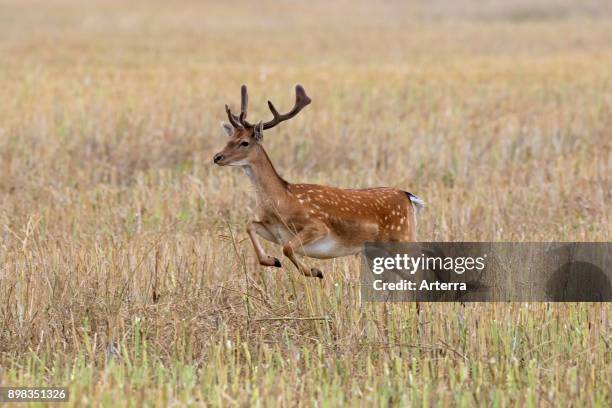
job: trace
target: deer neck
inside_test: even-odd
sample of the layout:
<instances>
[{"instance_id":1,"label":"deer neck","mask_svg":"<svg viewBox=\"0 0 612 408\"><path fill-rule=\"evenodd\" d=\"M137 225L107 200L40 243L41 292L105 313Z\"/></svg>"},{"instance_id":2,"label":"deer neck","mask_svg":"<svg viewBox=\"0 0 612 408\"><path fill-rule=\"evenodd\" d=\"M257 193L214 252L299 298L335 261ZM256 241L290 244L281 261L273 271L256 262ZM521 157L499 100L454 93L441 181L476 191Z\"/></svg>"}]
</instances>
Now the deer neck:
<instances>
[{"instance_id":1,"label":"deer neck","mask_svg":"<svg viewBox=\"0 0 612 408\"><path fill-rule=\"evenodd\" d=\"M259 147L260 151L252 161L243 167L246 173L253 184L259 200L263 203L274 203L277 207L283 199L284 201L287 191L287 187L288 183L277 173L273 165L263 147Z\"/></svg>"}]
</instances>

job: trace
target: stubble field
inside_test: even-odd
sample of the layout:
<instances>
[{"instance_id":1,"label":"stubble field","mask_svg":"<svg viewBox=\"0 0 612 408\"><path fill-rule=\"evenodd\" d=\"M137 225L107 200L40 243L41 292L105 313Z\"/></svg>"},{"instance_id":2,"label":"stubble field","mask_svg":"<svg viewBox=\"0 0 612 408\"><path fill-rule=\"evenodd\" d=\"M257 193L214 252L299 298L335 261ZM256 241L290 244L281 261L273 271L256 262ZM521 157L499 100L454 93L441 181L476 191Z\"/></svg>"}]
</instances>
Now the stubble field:
<instances>
[{"instance_id":1,"label":"stubble field","mask_svg":"<svg viewBox=\"0 0 612 408\"><path fill-rule=\"evenodd\" d=\"M0 385L69 387L71 405L104 405L325 406L354 405L609 406L612 400L611 308L609 304L366 304L359 300L358 258L306 262L327 274L323 282L303 278L287 260L282 269L259 267L243 228L253 215L251 186L241 170L212 166L212 157L226 142L218 123L225 118L223 104L238 105L240 84L249 84L251 118L268 119L267 98L283 111L293 104L293 85L301 82L314 101L297 118L265 133L264 146L285 179L346 187L393 186L418 194L428 204L419 221L418 238L428 241L609 241L612 191L612 8L603 2L492 2L375 3L277 2L222 4L218 2L66 2L0 1ZM269 253L281 258L280 248L267 246Z\"/></svg>"}]
</instances>

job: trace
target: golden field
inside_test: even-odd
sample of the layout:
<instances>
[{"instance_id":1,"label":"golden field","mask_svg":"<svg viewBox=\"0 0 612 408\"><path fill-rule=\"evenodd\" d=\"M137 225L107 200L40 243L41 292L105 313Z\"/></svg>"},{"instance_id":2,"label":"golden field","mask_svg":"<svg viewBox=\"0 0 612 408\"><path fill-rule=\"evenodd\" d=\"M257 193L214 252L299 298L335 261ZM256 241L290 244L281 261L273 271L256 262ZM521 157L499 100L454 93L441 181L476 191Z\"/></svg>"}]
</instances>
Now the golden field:
<instances>
[{"instance_id":1,"label":"golden field","mask_svg":"<svg viewBox=\"0 0 612 408\"><path fill-rule=\"evenodd\" d=\"M281 269L259 267L244 231L246 221L253 216L251 186L241 170L212 166L212 156L223 147L224 103L237 107L242 82L250 87L250 118L268 119L267 98L283 111L293 104L293 86L300 82L314 101L296 118L266 133L264 143L279 172L288 180L347 187L392 186L416 193L427 202L417 232L423 241L610 241L612 185L612 7L602 1L379 2L222 2L0 1L0 385L70 387L70 405L178 406L204 404L214 406L609 406L612 402L612 309L609 304L367 304L359 299L359 259L307 260L326 274L323 282L303 278L286 259ZM269 253L281 258L280 248L268 245Z\"/></svg>"}]
</instances>

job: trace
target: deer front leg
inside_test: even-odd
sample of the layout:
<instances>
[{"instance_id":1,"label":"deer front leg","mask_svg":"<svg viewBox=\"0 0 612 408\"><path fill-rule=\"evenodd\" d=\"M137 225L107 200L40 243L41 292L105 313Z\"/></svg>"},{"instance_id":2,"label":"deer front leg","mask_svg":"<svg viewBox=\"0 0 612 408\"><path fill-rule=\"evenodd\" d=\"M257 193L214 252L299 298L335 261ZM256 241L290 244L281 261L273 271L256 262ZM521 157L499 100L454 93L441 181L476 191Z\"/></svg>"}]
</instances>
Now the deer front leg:
<instances>
[{"instance_id":1,"label":"deer front leg","mask_svg":"<svg viewBox=\"0 0 612 408\"><path fill-rule=\"evenodd\" d=\"M257 256L259 263L264 266L268 266L281 267L280 261L276 258L265 254L265 252L256 234L260 235L266 239L274 242L275 241L274 237L261 222L253 221L247 225L247 232L250 238Z\"/></svg>"},{"instance_id":2,"label":"deer front leg","mask_svg":"<svg viewBox=\"0 0 612 408\"><path fill-rule=\"evenodd\" d=\"M288 257L303 275L310 277L316 277L322 279L323 275L319 269L306 267L303 263L298 260L295 254L295 249L309 244L323 237L328 234L327 229L322 227L311 227L303 230L286 243L283 247L283 254Z\"/></svg>"}]
</instances>

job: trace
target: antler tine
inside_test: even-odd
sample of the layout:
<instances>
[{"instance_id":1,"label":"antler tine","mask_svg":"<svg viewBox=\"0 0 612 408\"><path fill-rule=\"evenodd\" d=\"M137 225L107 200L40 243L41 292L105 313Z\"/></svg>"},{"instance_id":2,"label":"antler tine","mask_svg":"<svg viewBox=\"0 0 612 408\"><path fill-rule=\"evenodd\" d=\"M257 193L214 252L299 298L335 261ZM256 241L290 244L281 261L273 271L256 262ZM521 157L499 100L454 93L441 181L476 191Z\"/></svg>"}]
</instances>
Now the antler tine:
<instances>
[{"instance_id":1,"label":"antler tine","mask_svg":"<svg viewBox=\"0 0 612 408\"><path fill-rule=\"evenodd\" d=\"M241 114L244 114L245 119L246 118L248 105L248 94L246 85L243 84L241 87Z\"/></svg>"},{"instance_id":2,"label":"antler tine","mask_svg":"<svg viewBox=\"0 0 612 408\"><path fill-rule=\"evenodd\" d=\"M250 123L246 121L248 106L248 94L246 85L243 84L241 87L241 112L239 118L240 123L245 127L252 127L254 126Z\"/></svg>"},{"instance_id":3,"label":"antler tine","mask_svg":"<svg viewBox=\"0 0 612 408\"><path fill-rule=\"evenodd\" d=\"M296 95L296 99L295 104L291 111L285 114L279 114L274 106L271 101L268 101L268 105L274 117L271 121L265 122L263 125L263 129L269 129L275 126L281 122L289 119L293 117L299 113L304 107L311 103L311 99L307 95L303 87L298 84L295 89Z\"/></svg>"},{"instance_id":4,"label":"antler tine","mask_svg":"<svg viewBox=\"0 0 612 408\"><path fill-rule=\"evenodd\" d=\"M238 119L231 111L228 105L226 103L225 107L228 117L228 119L231 124L234 128L241 129L243 128L243 126Z\"/></svg>"}]
</instances>

